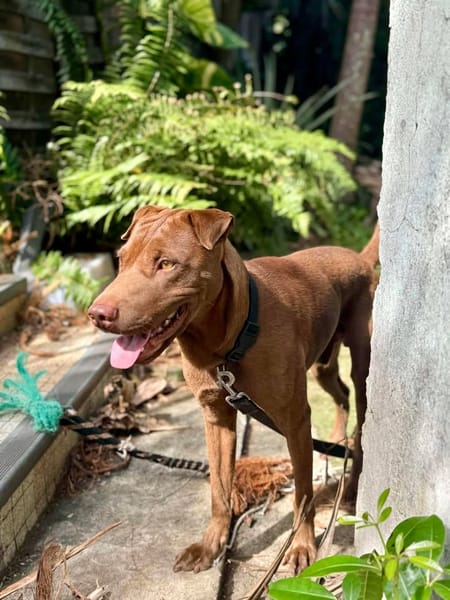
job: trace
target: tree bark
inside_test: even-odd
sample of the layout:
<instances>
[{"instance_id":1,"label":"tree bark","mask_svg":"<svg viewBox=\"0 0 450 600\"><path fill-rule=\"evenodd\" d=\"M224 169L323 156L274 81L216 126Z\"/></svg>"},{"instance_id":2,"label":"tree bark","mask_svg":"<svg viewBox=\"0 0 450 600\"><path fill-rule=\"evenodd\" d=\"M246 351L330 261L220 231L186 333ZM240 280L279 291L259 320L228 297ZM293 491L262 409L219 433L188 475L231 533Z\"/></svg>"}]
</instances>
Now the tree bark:
<instances>
[{"instance_id":1,"label":"tree bark","mask_svg":"<svg viewBox=\"0 0 450 600\"><path fill-rule=\"evenodd\" d=\"M450 70L450 6L447 0L394 0L391 5L387 105L383 151L383 180L379 210L381 237L381 281L376 293L371 367L368 382L368 410L363 432L364 462L358 501L358 512L374 511L378 494L387 487L391 488L392 517L384 529L389 532L398 521L410 516L437 514L450 530L450 418L449 401L450 379ZM356 533L357 551L365 552L379 546L375 532L364 528ZM447 561L450 556L450 540L447 534Z\"/></svg>"},{"instance_id":2,"label":"tree bark","mask_svg":"<svg viewBox=\"0 0 450 600\"><path fill-rule=\"evenodd\" d=\"M335 109L330 126L329 135L341 141L353 150L357 150L360 126L364 104L363 96L366 92L372 58L380 4L380 0L353 0L339 77L339 83L347 81L346 85L337 93L335 104Z\"/></svg>"}]
</instances>

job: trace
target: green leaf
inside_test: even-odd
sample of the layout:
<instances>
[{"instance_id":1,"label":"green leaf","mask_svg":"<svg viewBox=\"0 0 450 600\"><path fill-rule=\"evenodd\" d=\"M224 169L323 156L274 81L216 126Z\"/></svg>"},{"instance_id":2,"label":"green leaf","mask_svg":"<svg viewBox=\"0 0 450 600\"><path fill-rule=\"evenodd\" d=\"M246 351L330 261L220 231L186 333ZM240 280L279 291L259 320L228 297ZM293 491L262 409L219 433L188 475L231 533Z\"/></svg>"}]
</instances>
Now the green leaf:
<instances>
[{"instance_id":1,"label":"green leaf","mask_svg":"<svg viewBox=\"0 0 450 600\"><path fill-rule=\"evenodd\" d=\"M358 573L351 572L353 573L347 573L342 582L342 587L344 598L346 600L358 600L360 597L361 584L361 580Z\"/></svg>"},{"instance_id":2,"label":"green leaf","mask_svg":"<svg viewBox=\"0 0 450 600\"><path fill-rule=\"evenodd\" d=\"M403 535L405 547L409 546L413 543L425 541L429 541L437 543L439 547L428 550L423 553L434 560L438 560L442 553L445 539L445 528L441 519L435 515L425 517L412 517L403 521L396 526L389 537L386 544L387 550L391 553L395 551L395 542L396 538L400 533Z\"/></svg>"},{"instance_id":3,"label":"green leaf","mask_svg":"<svg viewBox=\"0 0 450 600\"><path fill-rule=\"evenodd\" d=\"M381 575L373 572L368 571L364 571L356 574L359 578L361 587L360 588L359 600L381 600L383 596L383 579Z\"/></svg>"},{"instance_id":4,"label":"green leaf","mask_svg":"<svg viewBox=\"0 0 450 600\"><path fill-rule=\"evenodd\" d=\"M390 488L386 488L380 495L377 502L377 513L380 514L389 496L390 492Z\"/></svg>"},{"instance_id":5,"label":"green leaf","mask_svg":"<svg viewBox=\"0 0 450 600\"><path fill-rule=\"evenodd\" d=\"M415 542L411 544L406 548L405 547L405 552L413 552L417 553L422 551L431 550L436 549L434 548L439 548L440 546L437 542L427 541L429 540L425 540L421 542Z\"/></svg>"},{"instance_id":6,"label":"green leaf","mask_svg":"<svg viewBox=\"0 0 450 600\"><path fill-rule=\"evenodd\" d=\"M326 557L314 563L305 569L298 577L322 577L333 573L359 571L360 570L378 572L378 568L367 560L349 555L342 555L338 556Z\"/></svg>"},{"instance_id":7,"label":"green leaf","mask_svg":"<svg viewBox=\"0 0 450 600\"><path fill-rule=\"evenodd\" d=\"M308 579L302 579L298 577L293 577L277 581L270 584L268 590L269 596L275 600L293 600L297 599L312 600L335 600L335 596L319 584Z\"/></svg>"},{"instance_id":8,"label":"green leaf","mask_svg":"<svg viewBox=\"0 0 450 600\"><path fill-rule=\"evenodd\" d=\"M384 508L378 518L378 522L381 523L387 520L391 514L392 513L392 509L391 507L388 507Z\"/></svg>"},{"instance_id":9,"label":"green leaf","mask_svg":"<svg viewBox=\"0 0 450 600\"><path fill-rule=\"evenodd\" d=\"M402 533L399 533L395 539L395 544L394 542L395 549L395 553L398 555L403 551L404 547L404 538Z\"/></svg>"},{"instance_id":10,"label":"green leaf","mask_svg":"<svg viewBox=\"0 0 450 600\"><path fill-rule=\"evenodd\" d=\"M200 31L208 30L213 27L216 21L212 4L210 0L181 0L179 4L180 8L184 15L189 21L193 25Z\"/></svg>"},{"instance_id":11,"label":"green leaf","mask_svg":"<svg viewBox=\"0 0 450 600\"><path fill-rule=\"evenodd\" d=\"M415 555L408 558L410 563L421 568L421 569L433 571L443 574L444 570L437 562L427 557L419 555Z\"/></svg>"},{"instance_id":12,"label":"green leaf","mask_svg":"<svg viewBox=\"0 0 450 600\"><path fill-rule=\"evenodd\" d=\"M216 23L215 31L220 41L220 44L214 44L226 49L244 48L248 47L248 42L244 39L234 31L223 24L219 22Z\"/></svg>"},{"instance_id":13,"label":"green leaf","mask_svg":"<svg viewBox=\"0 0 450 600\"><path fill-rule=\"evenodd\" d=\"M423 587L418 588L415 594L414 599L421 600L430 600L432 594L432 590L430 587L426 586L421 586Z\"/></svg>"},{"instance_id":14,"label":"green leaf","mask_svg":"<svg viewBox=\"0 0 450 600\"><path fill-rule=\"evenodd\" d=\"M385 564L384 568L384 572L387 579L388 580L392 580L395 575L397 571L398 567L398 562L397 558L393 558L389 560Z\"/></svg>"},{"instance_id":15,"label":"green leaf","mask_svg":"<svg viewBox=\"0 0 450 600\"><path fill-rule=\"evenodd\" d=\"M337 518L338 523L341 525L350 525L359 524L363 522L361 518L357 516L349 515L342 515Z\"/></svg>"},{"instance_id":16,"label":"green leaf","mask_svg":"<svg viewBox=\"0 0 450 600\"><path fill-rule=\"evenodd\" d=\"M426 585L426 579L423 570L418 568L407 561L401 561L396 576L393 580L386 580L384 586L384 591L387 598L394 598L397 600L410 600L416 597L415 594Z\"/></svg>"},{"instance_id":17,"label":"green leaf","mask_svg":"<svg viewBox=\"0 0 450 600\"><path fill-rule=\"evenodd\" d=\"M436 581L432 584L432 588L435 593L445 600L450 600L450 580L438 580L440 581Z\"/></svg>"}]
</instances>

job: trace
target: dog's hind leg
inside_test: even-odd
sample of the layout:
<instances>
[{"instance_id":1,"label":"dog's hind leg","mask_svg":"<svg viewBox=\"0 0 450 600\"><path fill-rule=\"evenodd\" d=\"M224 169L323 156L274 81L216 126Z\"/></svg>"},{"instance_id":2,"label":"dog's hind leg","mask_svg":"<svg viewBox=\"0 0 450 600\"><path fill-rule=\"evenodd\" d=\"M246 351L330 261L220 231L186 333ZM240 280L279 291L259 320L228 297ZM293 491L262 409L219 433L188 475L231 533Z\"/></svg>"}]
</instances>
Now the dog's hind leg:
<instances>
[{"instance_id":1,"label":"dog's hind leg","mask_svg":"<svg viewBox=\"0 0 450 600\"><path fill-rule=\"evenodd\" d=\"M371 324L370 317L371 303L367 301L367 308L362 302L359 310L352 317L351 323L347 324L347 334L344 343L349 346L352 361L351 376L355 390L356 418L355 439L354 443L352 468L349 481L346 487L345 496L348 500L352 500L356 499L358 482L362 467L363 456L361 442L362 427L363 427L367 405L366 388L366 380L369 372L370 354Z\"/></svg>"},{"instance_id":2,"label":"dog's hind leg","mask_svg":"<svg viewBox=\"0 0 450 600\"><path fill-rule=\"evenodd\" d=\"M293 540L283 559L291 573L297 573L301 571L314 561L316 557L316 549L314 533L314 507L312 503L313 492L312 483L313 465L310 410L306 396L306 372L297 373L298 379L294 388L300 394L284 405L281 412L284 418L276 423L286 438L293 467L295 485L294 506L295 522L298 516L299 508L305 500L304 518L296 532Z\"/></svg>"},{"instance_id":3,"label":"dog's hind leg","mask_svg":"<svg viewBox=\"0 0 450 600\"><path fill-rule=\"evenodd\" d=\"M328 438L330 442L341 443L346 439L346 428L348 420L349 410L349 389L339 376L338 356L341 345L340 341L332 341L325 350L319 359L311 368L311 372L314 376L319 384L334 400L336 407L336 411L335 422L331 433Z\"/></svg>"}]
</instances>

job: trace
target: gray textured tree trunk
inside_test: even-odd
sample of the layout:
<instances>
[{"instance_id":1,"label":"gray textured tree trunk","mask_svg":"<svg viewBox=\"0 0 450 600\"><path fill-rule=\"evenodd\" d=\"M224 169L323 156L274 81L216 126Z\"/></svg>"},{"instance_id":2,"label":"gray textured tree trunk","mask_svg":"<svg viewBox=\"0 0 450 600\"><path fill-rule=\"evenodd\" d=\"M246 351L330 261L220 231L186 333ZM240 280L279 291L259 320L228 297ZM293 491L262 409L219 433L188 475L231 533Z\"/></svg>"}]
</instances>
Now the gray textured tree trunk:
<instances>
[{"instance_id":1,"label":"gray textured tree trunk","mask_svg":"<svg viewBox=\"0 0 450 600\"><path fill-rule=\"evenodd\" d=\"M365 455L357 511L374 510L378 493L390 486L393 515L385 527L388 531L400 520L409 516L436 514L444 520L447 530L447 556L450 557L450 5L449 0L394 0L391 4L387 106L383 152L383 181L379 211L381 234L381 279L375 300L371 366L368 382L368 411L363 433ZM365 528L358 533L356 540L358 550L367 551L378 545L374 532Z\"/></svg>"},{"instance_id":2,"label":"gray textured tree trunk","mask_svg":"<svg viewBox=\"0 0 450 600\"><path fill-rule=\"evenodd\" d=\"M343 142L353 150L357 150L360 126L364 104L363 97L366 91L372 58L375 37L378 19L380 0L353 0L352 5L339 77L339 82L347 81L346 85L337 93L335 104L335 109L330 126L330 135Z\"/></svg>"}]
</instances>

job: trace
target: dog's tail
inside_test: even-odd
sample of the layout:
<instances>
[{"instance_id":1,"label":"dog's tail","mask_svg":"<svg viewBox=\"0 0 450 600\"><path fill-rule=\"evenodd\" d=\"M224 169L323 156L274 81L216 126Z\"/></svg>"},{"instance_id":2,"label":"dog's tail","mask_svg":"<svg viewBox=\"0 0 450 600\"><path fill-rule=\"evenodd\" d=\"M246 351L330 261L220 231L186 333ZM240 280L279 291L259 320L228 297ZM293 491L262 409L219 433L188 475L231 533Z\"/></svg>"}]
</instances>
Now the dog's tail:
<instances>
[{"instance_id":1,"label":"dog's tail","mask_svg":"<svg viewBox=\"0 0 450 600\"><path fill-rule=\"evenodd\" d=\"M379 261L379 225L378 221L375 227L371 238L367 244L361 252L361 256L374 267Z\"/></svg>"}]
</instances>

